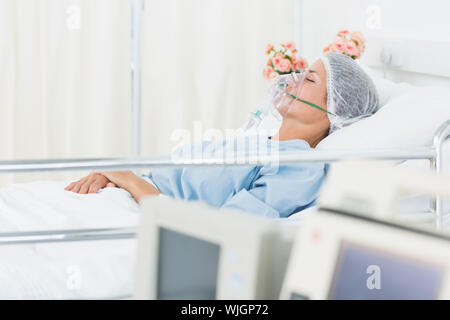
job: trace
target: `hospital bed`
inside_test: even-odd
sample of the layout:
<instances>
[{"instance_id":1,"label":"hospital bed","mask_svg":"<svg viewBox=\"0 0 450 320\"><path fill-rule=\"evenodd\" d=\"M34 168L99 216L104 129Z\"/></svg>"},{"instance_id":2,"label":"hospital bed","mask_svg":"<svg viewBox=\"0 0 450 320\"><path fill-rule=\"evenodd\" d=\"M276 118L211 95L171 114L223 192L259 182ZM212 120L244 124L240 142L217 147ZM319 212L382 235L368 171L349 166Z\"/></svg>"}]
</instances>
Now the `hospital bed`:
<instances>
[{"instance_id":1,"label":"hospital bed","mask_svg":"<svg viewBox=\"0 0 450 320\"><path fill-rule=\"evenodd\" d=\"M0 266L0 298L86 299L113 299L130 298L132 294L136 251L136 234L139 218L140 208L128 192L122 189L107 188L94 195L82 195L63 191L69 181L53 182L40 181L27 184L12 185L0 190L0 255L2 259ZM450 137L450 119L442 123L432 136L433 145L429 146L408 146L402 147L342 149L318 148L309 151L281 153L275 160L281 163L327 162L333 165L334 161L362 159L396 162L408 160L426 161L431 169L440 174L444 168L445 155L444 144ZM157 167L190 166L245 165L246 161L219 159L205 159L173 163L170 158L145 158L136 156L131 158L46 160L32 161L0 161L0 173L38 172L43 171L66 171L150 169ZM444 208L442 199L437 196L429 202L420 198L417 204L407 201L412 209L421 211L428 206L427 218L431 217L437 229L444 229ZM300 224L318 209L313 206L284 220L283 223ZM275 161L269 157L258 157L261 164Z\"/></svg>"},{"instance_id":2,"label":"hospital bed","mask_svg":"<svg viewBox=\"0 0 450 320\"><path fill-rule=\"evenodd\" d=\"M0 265L0 298L83 299L118 299L132 297L136 243L136 232L139 221L140 208L126 190L111 188L104 189L95 195L85 195L71 194L63 190L69 181L54 182L42 181L28 184L14 185L0 189L0 254L2 261ZM136 9L134 18L135 30L133 41L133 157L109 159L80 159L21 161L0 161L0 173L18 173L23 172L150 169L156 167L217 165L217 159L205 159L201 162L174 163L168 158L143 158L139 156L140 136L140 63L140 25L142 21L141 13ZM281 154L277 160L281 163L326 162L330 163L347 159L365 159L385 161L425 160L429 162L430 168L438 173L443 170L444 145L450 136L450 120L442 119L442 124L433 136L433 144L429 146L394 148L360 148L353 150L318 149L313 151ZM444 211L442 199L438 196L431 200L430 211L434 217L436 228L443 229ZM315 212L316 207L312 207L287 219L283 223L298 223ZM135 7L143 6L142 0L134 0ZM259 158L260 162L267 162L271 159Z\"/></svg>"},{"instance_id":3,"label":"hospital bed","mask_svg":"<svg viewBox=\"0 0 450 320\"><path fill-rule=\"evenodd\" d=\"M0 190L0 256L2 260L0 267L0 298L81 299L113 299L132 298L136 250L136 233L139 220L140 208L128 192L122 189L107 188L94 195L82 195L63 191L69 181L40 181L27 184L12 185ZM402 148L365 148L336 150L319 148L309 151L282 153L275 159L281 163L326 162L332 164L336 161L362 159L385 161L426 160L431 169L439 173L444 169L444 143L450 139L450 119L442 123L432 137L432 146L406 146ZM206 159L173 163L170 158L145 158L136 156L131 158L46 160L32 161L0 161L0 174L8 173L52 171L66 171L150 169L154 167L240 165L247 163L238 159L229 162L222 159ZM428 216L433 218L436 229L444 229L444 208L442 199L437 195L430 203L421 201L416 205L421 209L429 205ZM283 223L299 224L318 210L313 206L284 220ZM270 157L261 157L257 160L264 164L273 161ZM407 201L414 208L412 201Z\"/></svg>"},{"instance_id":4,"label":"hospital bed","mask_svg":"<svg viewBox=\"0 0 450 320\"><path fill-rule=\"evenodd\" d=\"M0 225L0 254L3 258L0 266L1 298L14 298L109 299L131 297L133 284L134 263L136 246L135 240L137 227L139 220L139 207L126 190L112 188L103 189L99 194L83 195L69 193L62 190L68 182L39 182L10 186L1 190L0 195L3 216ZM441 145L450 137L450 121L446 121L437 131L434 139L435 145L427 148L383 149L371 150L343 151L315 150L307 152L285 153L280 154L278 159L279 163L326 162L330 163L346 159L397 160L427 159L434 169L439 172L441 164ZM134 158L108 159L28 161L0 161L0 173L30 172L64 170L116 170L179 166L217 166L220 159L203 159L203 162L193 161L174 164L169 158ZM437 197L432 202L432 209L436 220L436 227L441 228L443 223L442 200ZM284 223L300 223L302 219L314 213L315 207L311 207L305 211L292 216ZM259 158L262 163L270 161L270 158ZM25 197L27 202L21 202Z\"/></svg>"}]
</instances>

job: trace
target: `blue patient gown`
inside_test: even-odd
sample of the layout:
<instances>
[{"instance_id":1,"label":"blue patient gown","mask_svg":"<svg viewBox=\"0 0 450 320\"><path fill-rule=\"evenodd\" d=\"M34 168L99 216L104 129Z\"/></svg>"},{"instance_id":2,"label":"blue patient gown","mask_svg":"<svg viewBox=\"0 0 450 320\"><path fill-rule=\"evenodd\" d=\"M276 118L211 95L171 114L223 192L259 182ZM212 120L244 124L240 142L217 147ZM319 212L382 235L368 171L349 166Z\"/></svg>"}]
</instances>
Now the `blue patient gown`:
<instances>
[{"instance_id":1,"label":"blue patient gown","mask_svg":"<svg viewBox=\"0 0 450 320\"><path fill-rule=\"evenodd\" d=\"M185 200L199 200L215 207L236 209L262 216L274 218L287 217L292 214L313 205L325 176L325 163L314 163L289 165L268 163L267 165L223 166L206 167L164 168L153 169L148 176L162 194ZM233 154L250 155L258 148L258 154L266 154L260 150L270 152L274 150L287 151L310 150L309 144L303 140L278 141L265 138L255 142L247 140L243 143L234 139L215 142L205 142L189 145L176 149L172 155L173 159L182 159L190 155L194 157L223 157Z\"/></svg>"}]
</instances>

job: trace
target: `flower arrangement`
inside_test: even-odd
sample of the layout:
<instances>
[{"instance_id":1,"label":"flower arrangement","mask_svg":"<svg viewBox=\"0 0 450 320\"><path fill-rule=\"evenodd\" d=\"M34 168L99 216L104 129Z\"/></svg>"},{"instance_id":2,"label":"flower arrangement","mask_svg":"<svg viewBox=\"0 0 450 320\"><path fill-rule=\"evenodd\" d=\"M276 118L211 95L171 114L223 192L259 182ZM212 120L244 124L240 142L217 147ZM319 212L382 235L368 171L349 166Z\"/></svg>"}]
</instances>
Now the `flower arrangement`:
<instances>
[{"instance_id":1,"label":"flower arrangement","mask_svg":"<svg viewBox=\"0 0 450 320\"><path fill-rule=\"evenodd\" d=\"M351 57L351 58L356 59L360 58L366 48L365 44L365 40L361 32L356 31L352 32L348 30L342 30L337 33L336 38L333 43L324 48L323 53L330 52L340 52Z\"/></svg>"},{"instance_id":2,"label":"flower arrangement","mask_svg":"<svg viewBox=\"0 0 450 320\"><path fill-rule=\"evenodd\" d=\"M282 43L280 48L275 48L274 44L268 44L266 48L266 54L270 56L268 60L266 68L264 68L263 73L263 77L269 80L273 79L279 75L302 71L306 69L308 65L307 61L303 58L297 58L296 55L298 52L294 43L292 42Z\"/></svg>"}]
</instances>

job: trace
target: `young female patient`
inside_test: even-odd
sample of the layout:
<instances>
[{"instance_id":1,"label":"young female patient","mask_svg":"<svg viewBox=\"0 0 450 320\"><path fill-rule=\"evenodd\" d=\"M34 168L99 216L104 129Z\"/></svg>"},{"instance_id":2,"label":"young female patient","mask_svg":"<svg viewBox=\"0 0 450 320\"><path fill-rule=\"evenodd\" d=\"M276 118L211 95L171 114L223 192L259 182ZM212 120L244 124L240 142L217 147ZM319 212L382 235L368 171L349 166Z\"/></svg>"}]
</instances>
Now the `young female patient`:
<instances>
[{"instance_id":1,"label":"young female patient","mask_svg":"<svg viewBox=\"0 0 450 320\"><path fill-rule=\"evenodd\" d=\"M216 207L238 209L252 213L269 217L287 217L312 205L317 197L318 191L325 176L325 164L320 163L288 165L262 165L153 169L147 177L152 183L130 171L93 173L67 186L65 190L83 194L96 192L105 187L119 187L127 190L138 202L145 196L163 194L185 200L200 200ZM308 150L315 147L325 137L336 130L374 113L379 109L378 95L372 81L353 59L341 53L327 53L319 58L315 63L308 68L302 89L291 103L277 134L263 142L271 150L287 151ZM227 151L235 149L235 141L201 142L202 150L208 150L208 156L221 156ZM182 148L177 152L182 154Z\"/></svg>"}]
</instances>

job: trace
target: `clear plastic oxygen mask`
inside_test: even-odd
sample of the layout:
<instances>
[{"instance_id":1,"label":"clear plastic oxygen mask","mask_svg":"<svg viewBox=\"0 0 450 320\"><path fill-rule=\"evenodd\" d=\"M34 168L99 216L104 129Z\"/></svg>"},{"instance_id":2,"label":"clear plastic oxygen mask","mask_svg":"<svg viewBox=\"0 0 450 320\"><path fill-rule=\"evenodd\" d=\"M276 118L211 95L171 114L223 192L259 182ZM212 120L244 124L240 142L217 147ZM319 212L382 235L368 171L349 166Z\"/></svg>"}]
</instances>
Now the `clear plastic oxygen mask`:
<instances>
[{"instance_id":1,"label":"clear plastic oxygen mask","mask_svg":"<svg viewBox=\"0 0 450 320\"><path fill-rule=\"evenodd\" d=\"M335 117L333 113L329 112L325 109L314 104L299 98L303 89L303 85L305 80L305 73L294 73L279 76L275 78L271 86L260 102L256 111L252 113L252 118L247 123L244 129L247 130L257 128L263 119L270 114L271 114L280 121L288 114L295 101L300 101L310 106L325 112Z\"/></svg>"}]
</instances>

